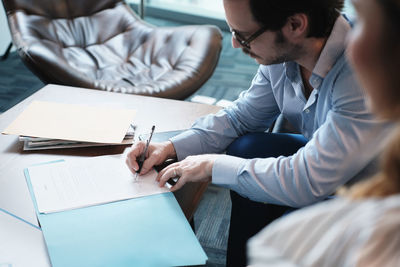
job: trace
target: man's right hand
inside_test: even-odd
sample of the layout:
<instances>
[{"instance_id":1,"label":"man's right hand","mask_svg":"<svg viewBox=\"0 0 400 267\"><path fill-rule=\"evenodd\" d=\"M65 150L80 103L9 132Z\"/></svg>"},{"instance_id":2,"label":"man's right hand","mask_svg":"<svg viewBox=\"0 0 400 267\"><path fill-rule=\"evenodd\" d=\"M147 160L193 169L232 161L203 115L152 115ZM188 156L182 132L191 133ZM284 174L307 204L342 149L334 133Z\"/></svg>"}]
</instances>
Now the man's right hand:
<instances>
[{"instance_id":1,"label":"man's right hand","mask_svg":"<svg viewBox=\"0 0 400 267\"><path fill-rule=\"evenodd\" d=\"M175 158L176 156L176 152L173 145L171 141L168 141L160 143L150 143L148 148L146 157L141 170L140 175L146 174L150 169L156 165L160 165L168 159ZM126 162L130 170L135 174L139 167L137 160L143 152L145 150L145 146L146 142L142 141L134 143L131 148L127 155Z\"/></svg>"}]
</instances>

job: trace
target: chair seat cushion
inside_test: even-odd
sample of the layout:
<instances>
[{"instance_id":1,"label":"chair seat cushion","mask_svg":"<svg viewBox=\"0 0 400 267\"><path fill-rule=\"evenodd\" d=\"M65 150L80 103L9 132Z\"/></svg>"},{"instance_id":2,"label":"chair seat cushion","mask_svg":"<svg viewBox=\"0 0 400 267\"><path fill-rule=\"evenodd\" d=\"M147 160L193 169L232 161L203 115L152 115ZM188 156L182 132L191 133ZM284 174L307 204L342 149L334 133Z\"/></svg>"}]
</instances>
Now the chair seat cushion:
<instances>
[{"instance_id":1,"label":"chair seat cushion","mask_svg":"<svg viewBox=\"0 0 400 267\"><path fill-rule=\"evenodd\" d=\"M22 10L18 10L10 21L10 26L15 28L13 32L21 33L13 37L21 56L35 73L47 83L54 83L127 93L182 99L190 95L204 83L214 70L221 47L221 36L219 30L213 26L154 27L140 20L126 4L122 3L90 15L71 18L51 18L43 15L29 14Z\"/></svg>"}]
</instances>

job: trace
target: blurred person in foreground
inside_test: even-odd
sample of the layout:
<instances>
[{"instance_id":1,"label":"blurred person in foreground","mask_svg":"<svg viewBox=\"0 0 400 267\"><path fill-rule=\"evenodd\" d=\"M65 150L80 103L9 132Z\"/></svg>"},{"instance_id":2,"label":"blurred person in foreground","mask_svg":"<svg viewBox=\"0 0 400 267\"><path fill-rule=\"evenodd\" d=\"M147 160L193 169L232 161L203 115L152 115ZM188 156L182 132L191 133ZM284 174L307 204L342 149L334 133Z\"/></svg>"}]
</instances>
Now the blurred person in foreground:
<instances>
[{"instance_id":1,"label":"blurred person in foreground","mask_svg":"<svg viewBox=\"0 0 400 267\"><path fill-rule=\"evenodd\" d=\"M248 244L248 253L250 266L358 266L400 266L400 72L400 0L352 0L358 15L358 21L349 38L349 56L357 75L369 98L369 103L376 114L397 123L397 128L393 131L382 160L382 169L380 173L369 180L358 183L345 192L343 197L316 205L288 215L276 221L251 239Z\"/></svg>"},{"instance_id":2,"label":"blurred person in foreground","mask_svg":"<svg viewBox=\"0 0 400 267\"><path fill-rule=\"evenodd\" d=\"M232 34L232 45L252 57L260 66L248 90L243 91L233 105L215 114L198 119L190 129L164 143L151 143L140 174L144 174L151 168L162 163L167 159L176 157L178 161L163 169L158 177L162 187L168 179L175 177L179 178L172 191L179 190L186 182L210 182L230 189L232 205L227 252L227 266L244 266L246 262L246 246L248 239L272 221L295 208L300 208L326 199L342 185L375 171L374 161L381 151L379 145L386 136L387 125L376 119L365 103L365 94L357 81L345 55L347 33L351 28L350 24L340 12L344 0L223 0L225 15ZM288 120L299 134L266 133L280 113ZM136 142L128 154L127 163L134 173L138 168L137 158L144 150L144 142ZM367 148L369 153L360 153Z\"/></svg>"}]
</instances>

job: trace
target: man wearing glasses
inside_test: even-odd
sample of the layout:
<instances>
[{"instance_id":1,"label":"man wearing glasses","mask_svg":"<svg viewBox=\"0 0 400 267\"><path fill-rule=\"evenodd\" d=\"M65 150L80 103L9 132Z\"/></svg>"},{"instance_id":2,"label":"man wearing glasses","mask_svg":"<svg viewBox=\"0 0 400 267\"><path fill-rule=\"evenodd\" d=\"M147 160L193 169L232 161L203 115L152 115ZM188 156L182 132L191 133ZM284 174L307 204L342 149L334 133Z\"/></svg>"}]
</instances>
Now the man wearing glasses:
<instances>
[{"instance_id":1,"label":"man wearing glasses","mask_svg":"<svg viewBox=\"0 0 400 267\"><path fill-rule=\"evenodd\" d=\"M355 80L352 70L347 61L345 39L351 26L340 13L344 0L224 0L226 19L232 33L232 45L255 59L260 65L249 89L243 92L233 105L216 114L201 118L188 130L164 143L150 145L148 157L144 163L142 173L170 158L177 157L179 161L163 169L158 176L161 186L172 177L179 178L172 190L177 190L187 182L208 181L231 189L232 211L228 245L227 266L242 266L246 265L245 248L247 239L273 220L294 208L303 207L325 199L340 186L355 178L366 176L380 150L379 141L384 138L386 125L374 119L366 105L363 92ZM274 134L265 132L280 113L302 134ZM128 155L127 163L134 170L138 168L136 158L143 151L144 143L136 143Z\"/></svg>"}]
</instances>

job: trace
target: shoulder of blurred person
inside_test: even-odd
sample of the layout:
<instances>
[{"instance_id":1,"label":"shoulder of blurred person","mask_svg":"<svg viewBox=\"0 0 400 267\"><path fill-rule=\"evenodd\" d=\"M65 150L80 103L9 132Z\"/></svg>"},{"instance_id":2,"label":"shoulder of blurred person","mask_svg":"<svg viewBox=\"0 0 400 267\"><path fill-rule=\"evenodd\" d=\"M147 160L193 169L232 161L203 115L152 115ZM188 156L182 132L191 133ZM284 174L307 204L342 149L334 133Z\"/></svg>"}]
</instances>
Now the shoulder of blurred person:
<instances>
[{"instance_id":1,"label":"shoulder of blurred person","mask_svg":"<svg viewBox=\"0 0 400 267\"><path fill-rule=\"evenodd\" d=\"M251 239L248 244L248 253L250 266L400 266L400 254L398 253L400 246L400 194L385 198L373 198L362 201L356 201L345 198L328 201L294 212L278 220Z\"/></svg>"}]
</instances>

